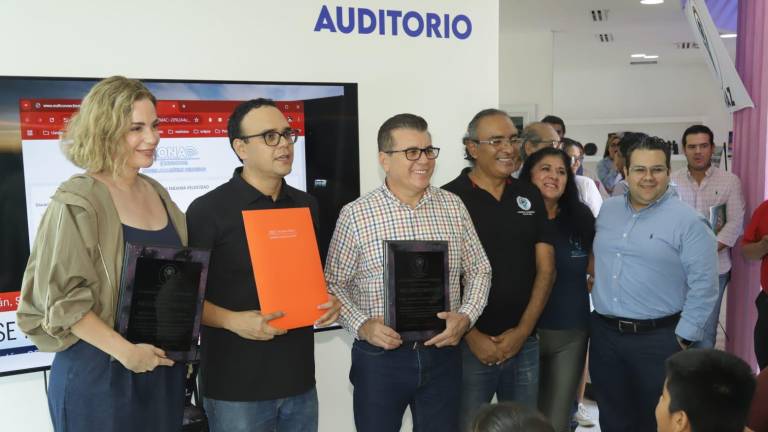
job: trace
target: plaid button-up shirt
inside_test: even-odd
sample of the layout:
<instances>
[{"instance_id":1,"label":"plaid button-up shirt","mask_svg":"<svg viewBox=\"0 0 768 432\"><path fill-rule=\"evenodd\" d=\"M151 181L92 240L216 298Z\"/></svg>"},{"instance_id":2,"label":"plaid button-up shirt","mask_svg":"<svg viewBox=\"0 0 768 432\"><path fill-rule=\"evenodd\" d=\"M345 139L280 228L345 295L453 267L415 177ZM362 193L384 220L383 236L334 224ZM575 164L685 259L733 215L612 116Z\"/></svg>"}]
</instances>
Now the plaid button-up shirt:
<instances>
[{"instance_id":1,"label":"plaid button-up shirt","mask_svg":"<svg viewBox=\"0 0 768 432\"><path fill-rule=\"evenodd\" d=\"M699 185L691 175L687 167L677 171L671 176L671 180L674 184L680 199L694 208L708 220L711 207L722 204L726 204L726 222L716 237L719 242L729 247L720 250L718 254L719 264L719 273L723 274L731 270L730 247L734 246L742 233L745 208L740 179L735 175L719 168L712 166L706 171L704 179Z\"/></svg>"},{"instance_id":2,"label":"plaid button-up shirt","mask_svg":"<svg viewBox=\"0 0 768 432\"><path fill-rule=\"evenodd\" d=\"M491 267L474 228L471 218L460 198L451 193L430 185L418 203L413 209L395 197L385 184L378 188L344 207L341 212L329 248L325 269L325 275L330 292L337 296L342 304L340 322L357 339L360 326L368 319L384 315L384 289L383 285L384 265L384 240L440 240L449 242L449 279L451 311L457 311L468 315L472 326L482 312L486 304L491 280ZM460 279L464 288L464 295L461 299Z\"/></svg>"}]
</instances>

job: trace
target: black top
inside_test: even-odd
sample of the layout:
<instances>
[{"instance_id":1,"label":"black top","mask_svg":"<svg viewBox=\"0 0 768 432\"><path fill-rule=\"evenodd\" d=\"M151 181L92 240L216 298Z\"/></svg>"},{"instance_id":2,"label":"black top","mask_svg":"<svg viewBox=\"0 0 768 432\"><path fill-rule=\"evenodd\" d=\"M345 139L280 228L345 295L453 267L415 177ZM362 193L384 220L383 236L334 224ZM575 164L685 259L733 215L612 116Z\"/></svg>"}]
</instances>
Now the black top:
<instances>
[{"instance_id":1,"label":"black top","mask_svg":"<svg viewBox=\"0 0 768 432\"><path fill-rule=\"evenodd\" d=\"M288 185L283 181L278 199L274 201L243 180L241 167L236 169L230 181L194 200L186 211L190 246L211 249L211 254L205 299L221 307L235 311L258 310L260 306L248 249L242 214L242 210L309 207L316 227L317 225L317 202L313 197ZM298 395L314 387L314 346L313 329L309 327L292 330L269 341L254 341L245 339L225 329L201 326L201 389L203 396L219 400L238 401L269 400Z\"/></svg>"},{"instance_id":2,"label":"black top","mask_svg":"<svg viewBox=\"0 0 768 432\"><path fill-rule=\"evenodd\" d=\"M589 314L589 298L586 281L586 274L589 254L591 251L595 233L594 228L583 235L572 233L565 221L565 216L558 215L555 219L549 221L553 228L554 236L555 261L557 276L547 304L539 320L538 327L545 329L558 330L577 329L586 330L588 326ZM582 206L577 209L583 213L582 217L594 220L591 212L586 206Z\"/></svg>"},{"instance_id":3,"label":"black top","mask_svg":"<svg viewBox=\"0 0 768 432\"><path fill-rule=\"evenodd\" d=\"M146 230L132 227L122 223L124 242L128 243L145 245L160 246L178 247L182 246L181 240L170 219L168 215L168 223L162 230Z\"/></svg>"},{"instance_id":4,"label":"black top","mask_svg":"<svg viewBox=\"0 0 768 432\"><path fill-rule=\"evenodd\" d=\"M468 175L470 168L465 168L458 177L442 187L461 198L468 210L492 268L492 280L487 305L475 326L481 332L492 335L497 335L513 327L517 326L529 302L536 271L535 244L539 242L552 243L545 207L540 193L536 187L509 177L500 201L473 182Z\"/></svg>"}]
</instances>

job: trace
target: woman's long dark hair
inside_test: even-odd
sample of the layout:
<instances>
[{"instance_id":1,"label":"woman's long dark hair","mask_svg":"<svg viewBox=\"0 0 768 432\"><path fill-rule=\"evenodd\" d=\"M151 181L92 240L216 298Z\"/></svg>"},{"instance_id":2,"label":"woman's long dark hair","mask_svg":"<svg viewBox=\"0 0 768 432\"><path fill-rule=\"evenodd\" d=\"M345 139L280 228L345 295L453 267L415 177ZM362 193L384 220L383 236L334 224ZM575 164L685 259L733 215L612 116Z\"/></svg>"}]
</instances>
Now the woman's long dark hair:
<instances>
[{"instance_id":1,"label":"woman's long dark hair","mask_svg":"<svg viewBox=\"0 0 768 432\"><path fill-rule=\"evenodd\" d=\"M532 153L526 160L520 173L519 180L532 184L531 177L531 171L544 157L553 156L558 157L563 161L566 171L567 178L564 193L558 200L559 216L567 230L569 235L580 237L590 251L595 231L595 219L588 207L581 202L574 175L570 166L570 158L564 151L550 147Z\"/></svg>"}]
</instances>

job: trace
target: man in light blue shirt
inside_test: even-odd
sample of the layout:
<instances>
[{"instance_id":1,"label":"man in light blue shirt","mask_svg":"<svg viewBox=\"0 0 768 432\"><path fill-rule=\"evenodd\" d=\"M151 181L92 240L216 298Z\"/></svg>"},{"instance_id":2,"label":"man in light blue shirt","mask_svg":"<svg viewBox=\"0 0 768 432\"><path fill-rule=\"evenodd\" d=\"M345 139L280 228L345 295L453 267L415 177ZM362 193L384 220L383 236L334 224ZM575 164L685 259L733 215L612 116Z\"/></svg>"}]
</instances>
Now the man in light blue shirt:
<instances>
[{"instance_id":1,"label":"man in light blue shirt","mask_svg":"<svg viewBox=\"0 0 768 432\"><path fill-rule=\"evenodd\" d=\"M654 407L662 391L665 376L664 363L667 357L702 339L705 324L717 300L718 262L715 237L705 220L693 209L675 197L669 186L670 157L669 148L662 140L638 133L637 140L628 147L625 174L629 190L623 196L611 198L604 203L596 223L597 232L594 245L595 263L595 285L592 293L595 309L591 321L590 371L598 402L602 430L614 432L656 430Z\"/></svg>"}]
</instances>

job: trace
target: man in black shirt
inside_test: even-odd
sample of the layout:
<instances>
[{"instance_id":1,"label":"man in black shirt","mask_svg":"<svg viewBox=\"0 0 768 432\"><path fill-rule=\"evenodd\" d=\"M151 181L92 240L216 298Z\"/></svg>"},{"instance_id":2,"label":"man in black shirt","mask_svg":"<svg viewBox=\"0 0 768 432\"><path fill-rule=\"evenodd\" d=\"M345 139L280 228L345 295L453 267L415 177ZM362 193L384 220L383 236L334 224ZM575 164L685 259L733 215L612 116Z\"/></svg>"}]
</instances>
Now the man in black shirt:
<instances>
[{"instance_id":1,"label":"man in black shirt","mask_svg":"<svg viewBox=\"0 0 768 432\"><path fill-rule=\"evenodd\" d=\"M464 170L457 178L443 187L459 196L467 207L492 267L492 281L487 306L473 328L468 331L462 344L463 358L463 375L461 412L462 424L468 425L476 409L497 395L498 400L513 400L535 408L537 404L539 354L536 324L545 305L554 280L554 253L546 223L547 214L539 191L533 186L522 183L511 177L520 146L517 129L504 111L488 109L477 113L470 123L464 140L466 156L473 166Z\"/></svg>"},{"instance_id":2,"label":"man in black shirt","mask_svg":"<svg viewBox=\"0 0 768 432\"><path fill-rule=\"evenodd\" d=\"M307 327L286 331L270 326L269 321L284 315L279 311L262 316L248 249L242 215L242 210L309 207L314 221L317 226L317 202L313 197L286 184L284 178L292 169L295 134L284 117L271 100L259 99L246 102L236 107L227 124L231 146L244 166L236 169L231 180L192 202L187 212L190 246L212 249L202 323L201 345L201 388L211 432L270 431L316 431L318 427L318 405L315 387L313 328ZM315 324L322 326L335 322L341 304L332 296L330 301L320 306L328 311Z\"/></svg>"}]
</instances>

